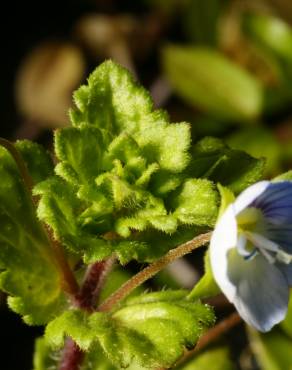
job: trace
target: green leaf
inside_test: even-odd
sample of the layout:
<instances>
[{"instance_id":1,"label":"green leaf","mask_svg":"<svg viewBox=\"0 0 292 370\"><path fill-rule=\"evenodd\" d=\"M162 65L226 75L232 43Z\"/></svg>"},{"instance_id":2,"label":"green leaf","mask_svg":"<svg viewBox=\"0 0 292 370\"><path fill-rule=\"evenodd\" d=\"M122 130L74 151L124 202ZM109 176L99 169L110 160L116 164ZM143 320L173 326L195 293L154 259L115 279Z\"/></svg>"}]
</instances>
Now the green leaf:
<instances>
[{"instance_id":1,"label":"green leaf","mask_svg":"<svg viewBox=\"0 0 292 370\"><path fill-rule=\"evenodd\" d=\"M171 124L165 112L153 109L153 104L149 94L137 84L126 70L112 62L108 61L99 66L89 78L87 86L82 86L74 95L76 107L71 113L73 126L58 130L55 136L55 152L59 161L55 169L56 175L37 185L34 192L41 197L37 215L53 229L55 237L72 251L82 256L86 263L102 259L115 253L123 264L134 258L140 261L149 261L165 252L166 242L162 248L157 247L157 242L153 238L151 244L138 236L143 233L154 230L167 234L175 234L184 224L205 227L213 225L217 215L217 191L209 180L190 179L193 175L189 173L190 156L188 151L190 144L190 131L187 123ZM115 232L115 240L109 240L106 235Z\"/></svg>"},{"instance_id":2,"label":"green leaf","mask_svg":"<svg viewBox=\"0 0 292 370\"><path fill-rule=\"evenodd\" d=\"M235 198L234 194L227 188L219 184L218 185L218 189L221 197L220 208L218 214L218 218L222 217L221 216L229 205L230 204L234 202Z\"/></svg>"},{"instance_id":3,"label":"green leaf","mask_svg":"<svg viewBox=\"0 0 292 370\"><path fill-rule=\"evenodd\" d=\"M231 148L244 151L255 158L259 158L266 157L266 163L265 176L270 177L280 172L281 168L282 152L282 148L280 143L270 130L263 127L255 127L247 129L243 129L230 136L227 140L228 144Z\"/></svg>"},{"instance_id":4,"label":"green leaf","mask_svg":"<svg viewBox=\"0 0 292 370\"><path fill-rule=\"evenodd\" d=\"M8 303L13 310L23 316L24 321L30 324L42 324L47 322L64 307L65 301L61 288L61 277L56 265L52 249L42 227L37 220L31 199L25 188L16 166L6 149L0 148L0 266L2 271L0 275L0 287L9 294ZM43 177L42 170L38 175L37 168L39 158L42 166L42 151L35 145L19 144L26 153L25 158L31 158L32 153L36 153L35 161L28 159L28 167L33 170L34 178Z\"/></svg>"},{"instance_id":5,"label":"green leaf","mask_svg":"<svg viewBox=\"0 0 292 370\"><path fill-rule=\"evenodd\" d=\"M62 356L62 350L55 350L50 347L45 339L46 338L38 338L35 343L35 349L33 361L33 370L58 370L60 361ZM85 353L80 370L117 370L117 368L111 364L104 354L101 348L95 342L94 349L89 351Z\"/></svg>"},{"instance_id":6,"label":"green leaf","mask_svg":"<svg viewBox=\"0 0 292 370\"><path fill-rule=\"evenodd\" d=\"M172 198L172 206L174 210L174 215L182 224L199 225L204 225L213 226L216 220L218 209L218 205L219 199L217 191L214 184L210 181L205 179L189 179L185 181L177 195Z\"/></svg>"},{"instance_id":7,"label":"green leaf","mask_svg":"<svg viewBox=\"0 0 292 370\"><path fill-rule=\"evenodd\" d=\"M262 178L265 165L265 160L262 158L258 159L254 158L242 151L231 149L227 146L219 139L207 137L195 144L192 151L193 157L188 169L189 172L192 177L205 177L216 183L219 183L229 188L236 194L239 193L252 184L258 181Z\"/></svg>"},{"instance_id":8,"label":"green leaf","mask_svg":"<svg viewBox=\"0 0 292 370\"><path fill-rule=\"evenodd\" d=\"M74 100L77 108L71 112L71 118L74 126L78 126L83 123L88 123L108 132L112 137L123 132L132 136L142 150L144 156L151 162L157 162L162 169L166 169L173 172L180 171L186 166L188 159L186 152L190 143L190 138L189 127L186 123L174 124L170 125L166 113L159 110L153 111L153 103L149 94L145 89L138 85L128 71L110 60L100 65L90 76L88 80L88 86L83 86L74 93Z\"/></svg>"},{"instance_id":9,"label":"green leaf","mask_svg":"<svg viewBox=\"0 0 292 370\"><path fill-rule=\"evenodd\" d=\"M87 312L74 309L66 311L49 323L46 328L45 335L46 340L56 349L64 346L66 336L72 337L78 346L84 351L88 351L92 343L96 338L97 335L101 335L109 323L108 314L97 312L91 315Z\"/></svg>"},{"instance_id":10,"label":"green leaf","mask_svg":"<svg viewBox=\"0 0 292 370\"><path fill-rule=\"evenodd\" d=\"M56 131L55 136L55 149L57 157L61 161L56 168L56 172L66 180L76 185L93 181L97 176L101 170L103 137L99 129L95 127L83 124L78 127L69 127Z\"/></svg>"},{"instance_id":11,"label":"green leaf","mask_svg":"<svg viewBox=\"0 0 292 370\"><path fill-rule=\"evenodd\" d=\"M287 314L285 320L280 323L281 328L285 331L285 332L291 339L292 341L292 300L290 297L288 308Z\"/></svg>"},{"instance_id":12,"label":"green leaf","mask_svg":"<svg viewBox=\"0 0 292 370\"><path fill-rule=\"evenodd\" d=\"M260 82L247 72L240 67L234 64L217 51L205 48L186 47L172 46L165 47L163 54L163 58L164 70L175 91L184 99L189 103L198 107L217 117L228 120L245 121L255 121L262 111L263 97L263 90Z\"/></svg>"},{"instance_id":13,"label":"green leaf","mask_svg":"<svg viewBox=\"0 0 292 370\"><path fill-rule=\"evenodd\" d=\"M218 295L221 291L216 282L213 275L211 266L210 261L209 250L207 250L204 257L204 274L201 278L196 284L190 293L189 292L188 298L193 300L198 299L202 299ZM233 194L229 189L222 186L218 183L218 188L221 198L220 208L218 214L219 219L229 204L233 202L235 198Z\"/></svg>"},{"instance_id":14,"label":"green leaf","mask_svg":"<svg viewBox=\"0 0 292 370\"><path fill-rule=\"evenodd\" d=\"M34 194L41 196L38 207L38 217L51 226L54 232L54 236L68 247L73 252L78 253L82 250L85 254L85 259L94 252L94 258L100 260L111 255L112 252L111 243L105 240L100 238L96 235L86 232L86 229L82 228L79 218L82 202L78 199L71 186L60 178L55 176L37 185L34 189Z\"/></svg>"},{"instance_id":15,"label":"green leaf","mask_svg":"<svg viewBox=\"0 0 292 370\"><path fill-rule=\"evenodd\" d=\"M205 253L204 262L204 274L200 280L196 284L188 296L188 299L192 300L209 298L217 295L220 294L221 290L220 289L215 281L212 271L211 267L210 262L209 252L208 251Z\"/></svg>"},{"instance_id":16,"label":"green leaf","mask_svg":"<svg viewBox=\"0 0 292 370\"><path fill-rule=\"evenodd\" d=\"M271 57L278 67L279 76L282 78L282 82L290 93L291 95L291 85L292 75L291 71L292 63L292 30L290 26L281 19L270 15L262 14L246 14L243 19L243 28L246 33L256 45L264 51L266 55Z\"/></svg>"},{"instance_id":17,"label":"green leaf","mask_svg":"<svg viewBox=\"0 0 292 370\"><path fill-rule=\"evenodd\" d=\"M290 354L291 350L292 340L283 333L279 328L275 328L270 332L266 334L261 334L249 328L249 332L251 347L258 362L262 370L275 370L292 369L292 359Z\"/></svg>"},{"instance_id":18,"label":"green leaf","mask_svg":"<svg viewBox=\"0 0 292 370\"><path fill-rule=\"evenodd\" d=\"M178 370L211 370L209 369L216 370L235 370L236 368L235 364L232 363L228 347L220 346L221 347L216 347L203 352L195 356L195 358L191 360L185 365L179 367Z\"/></svg>"},{"instance_id":19,"label":"green leaf","mask_svg":"<svg viewBox=\"0 0 292 370\"><path fill-rule=\"evenodd\" d=\"M198 302L191 302L184 299L186 293L182 291L166 291L157 293L146 294L128 300L122 307L110 314L98 312L90 314L74 310L65 312L48 325L46 331L46 337L51 345L59 347L63 346L65 334L71 336L83 350L94 350L96 341L100 345L108 358L118 367L127 367L131 365L132 369L166 367L171 366L183 353L185 348L192 348L205 328L214 323L214 316L209 307Z\"/></svg>"},{"instance_id":20,"label":"green leaf","mask_svg":"<svg viewBox=\"0 0 292 370\"><path fill-rule=\"evenodd\" d=\"M54 351L46 342L44 338L38 338L35 343L35 346L33 360L33 370L57 370L58 363L61 357L60 353L59 352L61 351Z\"/></svg>"},{"instance_id":21,"label":"green leaf","mask_svg":"<svg viewBox=\"0 0 292 370\"><path fill-rule=\"evenodd\" d=\"M279 175L272 180L275 181L292 181L292 170L288 171L284 173Z\"/></svg>"},{"instance_id":22,"label":"green leaf","mask_svg":"<svg viewBox=\"0 0 292 370\"><path fill-rule=\"evenodd\" d=\"M36 143L27 140L16 141L15 146L20 153L28 169L30 175L35 183L45 180L49 176L53 175L54 168L52 159L49 153L40 145Z\"/></svg>"}]
</instances>

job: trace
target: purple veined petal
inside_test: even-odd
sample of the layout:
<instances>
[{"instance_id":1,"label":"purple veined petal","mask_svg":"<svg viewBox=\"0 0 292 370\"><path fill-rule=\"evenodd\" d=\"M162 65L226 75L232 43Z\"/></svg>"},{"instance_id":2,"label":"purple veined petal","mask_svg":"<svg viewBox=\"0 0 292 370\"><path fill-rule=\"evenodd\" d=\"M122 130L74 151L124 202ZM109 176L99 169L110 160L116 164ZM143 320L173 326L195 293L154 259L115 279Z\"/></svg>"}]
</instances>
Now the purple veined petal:
<instances>
[{"instance_id":1,"label":"purple veined petal","mask_svg":"<svg viewBox=\"0 0 292 370\"><path fill-rule=\"evenodd\" d=\"M268 187L269 187L270 183L269 181L261 181L249 187L240 194L237 198L234 203L235 214L237 215L238 214L253 203L259 196L265 192Z\"/></svg>"},{"instance_id":2,"label":"purple veined petal","mask_svg":"<svg viewBox=\"0 0 292 370\"><path fill-rule=\"evenodd\" d=\"M264 233L265 237L279 245L281 249L282 249L286 252L292 254L292 224L288 225L287 224L275 225L270 223L266 223L266 225Z\"/></svg>"},{"instance_id":3,"label":"purple veined petal","mask_svg":"<svg viewBox=\"0 0 292 370\"><path fill-rule=\"evenodd\" d=\"M230 280L227 275L228 265L228 251L236 246L237 242L237 224L233 204L231 204L225 211L218 221L215 228L211 238L210 245L210 260L213 274L216 281L219 286L228 299L231 300L233 299L236 293L236 287Z\"/></svg>"},{"instance_id":4,"label":"purple veined petal","mask_svg":"<svg viewBox=\"0 0 292 370\"><path fill-rule=\"evenodd\" d=\"M270 183L266 190L253 202L253 205L258 208L262 211L267 221L271 223L276 225L287 224L292 224L292 182L286 181L280 182Z\"/></svg>"},{"instance_id":5,"label":"purple veined petal","mask_svg":"<svg viewBox=\"0 0 292 370\"><path fill-rule=\"evenodd\" d=\"M236 249L232 249L228 255L228 271L227 273L229 281L236 286L236 293L231 301L234 304L240 315L246 322L258 330L263 332L267 332L276 324L284 319L287 311L289 296L288 282L285 276L282 272L275 264L270 264L260 253L252 259L247 261L242 258L238 253Z\"/></svg>"}]
</instances>

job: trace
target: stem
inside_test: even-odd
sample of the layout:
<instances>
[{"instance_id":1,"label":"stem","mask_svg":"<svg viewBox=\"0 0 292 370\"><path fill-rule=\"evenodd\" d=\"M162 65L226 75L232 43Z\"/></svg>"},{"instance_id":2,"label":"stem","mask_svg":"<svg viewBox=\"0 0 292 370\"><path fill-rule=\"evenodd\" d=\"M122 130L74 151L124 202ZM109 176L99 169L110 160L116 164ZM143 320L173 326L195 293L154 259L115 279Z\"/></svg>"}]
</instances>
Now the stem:
<instances>
[{"instance_id":1,"label":"stem","mask_svg":"<svg viewBox=\"0 0 292 370\"><path fill-rule=\"evenodd\" d=\"M113 265L115 260L114 258L110 258L107 260L94 263L88 267L85 277L79 292L75 296L75 300L74 304L79 308L86 311L90 312L94 311L96 302L101 288L104 284L105 280ZM58 370L78 370L82 364L84 357L84 353L71 338L67 338L62 357L60 361Z\"/></svg>"},{"instance_id":2,"label":"stem","mask_svg":"<svg viewBox=\"0 0 292 370\"><path fill-rule=\"evenodd\" d=\"M62 284L64 291L68 293L71 296L76 294L79 288L78 284L72 271L66 259L62 248L60 244L54 239L52 234L49 228L44 224L42 224L43 230L47 237L49 243L54 253L54 256L63 278ZM10 154L14 159L23 181L26 189L31 200L35 207L37 207L38 199L33 196L32 192L34 184L26 165L21 155L13 143L3 138L0 138L0 146L4 147Z\"/></svg>"},{"instance_id":3,"label":"stem","mask_svg":"<svg viewBox=\"0 0 292 370\"><path fill-rule=\"evenodd\" d=\"M75 302L75 297L78 293L79 289L79 285L69 265L65 255L62 247L60 243L54 238L52 233L48 226L44 224L42 224L44 232L47 235L48 241L54 253L54 255L57 265L62 276L62 287L65 292L70 296L72 301Z\"/></svg>"},{"instance_id":4,"label":"stem","mask_svg":"<svg viewBox=\"0 0 292 370\"><path fill-rule=\"evenodd\" d=\"M61 364L59 368L59 370L79 370L81 364L84 357L84 353L71 338L67 338L63 352L61 360Z\"/></svg>"},{"instance_id":5,"label":"stem","mask_svg":"<svg viewBox=\"0 0 292 370\"><path fill-rule=\"evenodd\" d=\"M95 307L101 289L104 284L106 278L112 267L114 263L115 258L110 258L107 260L94 263L88 267L82 286L79 292L76 297L76 306L82 309L89 311L93 311Z\"/></svg>"},{"instance_id":6,"label":"stem","mask_svg":"<svg viewBox=\"0 0 292 370\"><path fill-rule=\"evenodd\" d=\"M194 349L187 352L185 354L177 363L175 367L184 363L204 348L217 339L222 335L241 322L241 318L237 312L235 312L220 322L211 329L205 334L201 337ZM163 368L159 370L164 370Z\"/></svg>"},{"instance_id":7,"label":"stem","mask_svg":"<svg viewBox=\"0 0 292 370\"><path fill-rule=\"evenodd\" d=\"M207 234L202 234L170 251L164 256L159 259L144 269L134 276L124 284L115 292L98 307L98 311L108 311L112 309L112 307L132 292L136 288L147 280L152 277L170 263L179 258L189 253L195 249L204 245L209 241L211 236L211 232L205 233Z\"/></svg>"}]
</instances>

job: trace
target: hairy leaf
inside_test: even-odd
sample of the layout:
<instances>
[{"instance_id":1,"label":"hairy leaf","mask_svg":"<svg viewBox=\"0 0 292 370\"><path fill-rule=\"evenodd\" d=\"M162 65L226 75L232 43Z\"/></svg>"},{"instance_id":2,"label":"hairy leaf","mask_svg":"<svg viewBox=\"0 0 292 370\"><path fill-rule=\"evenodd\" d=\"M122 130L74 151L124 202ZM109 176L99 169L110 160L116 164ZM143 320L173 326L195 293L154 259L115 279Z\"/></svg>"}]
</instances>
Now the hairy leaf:
<instances>
[{"instance_id":1,"label":"hairy leaf","mask_svg":"<svg viewBox=\"0 0 292 370\"><path fill-rule=\"evenodd\" d=\"M38 338L35 343L35 350L33 360L33 370L58 370L60 366L60 362L62 357L62 350L56 350L51 347L44 338ZM107 359L98 343L95 343L94 348L86 353L80 366L80 370L117 370L117 368Z\"/></svg>"},{"instance_id":2,"label":"hairy leaf","mask_svg":"<svg viewBox=\"0 0 292 370\"><path fill-rule=\"evenodd\" d=\"M0 287L9 294L8 304L14 311L21 314L26 322L30 324L40 324L48 322L52 317L58 313L64 304L64 298L61 291L60 274L57 268L52 249L46 236L36 217L34 207L14 162L6 150L0 147L0 175L1 179L0 186L0 266L2 271L0 275ZM17 144L25 154L24 156L35 180L45 177L46 168L37 172L38 163L41 167L44 162L43 152L39 147L25 143Z\"/></svg>"},{"instance_id":3,"label":"hairy leaf","mask_svg":"<svg viewBox=\"0 0 292 370\"><path fill-rule=\"evenodd\" d=\"M172 201L172 205L174 209L174 216L183 224L204 225L213 226L215 222L218 211L218 203L219 199L217 191L214 185L211 181L204 179L187 179L184 183L181 189L176 196L173 197Z\"/></svg>"},{"instance_id":4,"label":"hairy leaf","mask_svg":"<svg viewBox=\"0 0 292 370\"><path fill-rule=\"evenodd\" d=\"M190 225L207 227L214 224L217 210L217 192L212 183L206 180L187 179L190 173L185 172L190 161L188 150L190 145L190 131L187 123L170 124L165 112L153 109L153 104L148 93L136 83L126 70L112 62L108 61L99 66L89 78L88 85L80 88L73 96L77 107L71 113L73 126L58 130L55 135L55 152L59 161L55 169L56 175L37 185L34 191L41 198L38 211L39 218L50 225L56 238L66 245L70 250L79 254L88 262L102 259L115 253L123 264L134 258L140 261L149 261L168 250L146 242L138 235L153 230L167 234L175 234L182 225ZM108 236L115 234L114 238Z\"/></svg>"},{"instance_id":5,"label":"hairy leaf","mask_svg":"<svg viewBox=\"0 0 292 370\"><path fill-rule=\"evenodd\" d=\"M28 169L30 175L35 183L45 180L49 176L53 175L54 168L52 159L49 153L40 145L36 143L32 142L28 140L20 140L15 143L15 146L20 153Z\"/></svg>"},{"instance_id":6,"label":"hairy leaf","mask_svg":"<svg viewBox=\"0 0 292 370\"><path fill-rule=\"evenodd\" d=\"M127 367L131 365L133 369L144 368L168 367L172 365L183 353L185 347L190 348L194 346L205 327L213 323L214 316L210 308L198 302L192 302L184 299L186 293L182 291L165 291L165 292L146 294L128 300L122 307L110 314L98 312L91 314L81 312L77 310L67 311L48 325L46 332L46 338L54 346L60 347L63 343L65 334L71 336L83 350L94 350L96 341L100 345L108 358L118 367Z\"/></svg>"},{"instance_id":7,"label":"hairy leaf","mask_svg":"<svg viewBox=\"0 0 292 370\"><path fill-rule=\"evenodd\" d=\"M109 132L113 137L123 132L131 135L138 144L146 158L151 162L158 162L161 168L173 171L179 171L185 167L188 158L186 152L189 146L189 142L190 138L188 125L184 123L170 125L166 113L158 110L153 111L153 103L150 96L144 88L135 83L132 77L125 69L110 61L107 61L99 66L91 75L88 80L88 86L82 86L74 95L74 100L77 108L71 112L72 123L76 126L85 123L93 125ZM171 152L168 148L172 148Z\"/></svg>"}]
</instances>

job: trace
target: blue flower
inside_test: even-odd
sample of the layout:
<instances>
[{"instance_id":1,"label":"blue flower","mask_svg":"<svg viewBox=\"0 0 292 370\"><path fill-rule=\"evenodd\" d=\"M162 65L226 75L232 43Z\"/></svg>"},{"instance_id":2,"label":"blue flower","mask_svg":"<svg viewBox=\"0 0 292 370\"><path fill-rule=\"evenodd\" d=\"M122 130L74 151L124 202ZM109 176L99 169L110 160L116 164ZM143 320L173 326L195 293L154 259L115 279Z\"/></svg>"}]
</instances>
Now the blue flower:
<instances>
[{"instance_id":1,"label":"blue flower","mask_svg":"<svg viewBox=\"0 0 292 370\"><path fill-rule=\"evenodd\" d=\"M225 211L218 221L210 242L210 255L211 265L215 280L225 295L235 306L241 316L246 322L260 331L265 332L284 319L287 311L289 296L289 287L292 283L292 182L285 181L281 182L262 181L255 184L246 189Z\"/></svg>"}]
</instances>

